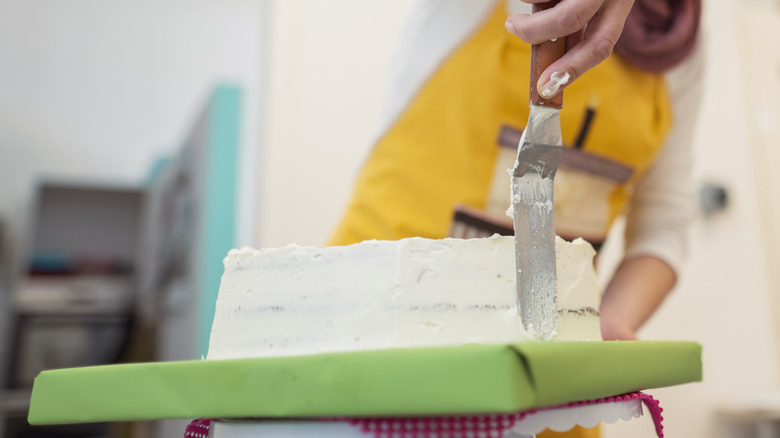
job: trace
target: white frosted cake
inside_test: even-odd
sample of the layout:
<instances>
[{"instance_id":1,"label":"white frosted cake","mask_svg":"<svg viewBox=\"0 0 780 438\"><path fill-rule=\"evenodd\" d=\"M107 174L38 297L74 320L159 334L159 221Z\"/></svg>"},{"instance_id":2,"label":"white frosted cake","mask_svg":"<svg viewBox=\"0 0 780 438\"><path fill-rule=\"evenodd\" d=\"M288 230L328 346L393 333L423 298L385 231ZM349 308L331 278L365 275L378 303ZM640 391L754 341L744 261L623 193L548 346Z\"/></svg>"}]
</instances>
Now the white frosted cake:
<instances>
[{"instance_id":1,"label":"white frosted cake","mask_svg":"<svg viewBox=\"0 0 780 438\"><path fill-rule=\"evenodd\" d=\"M516 307L514 241L512 237L495 236L487 239L453 239L435 240L414 238L397 241L368 241L348 246L323 248L292 246L275 249L232 249L224 262L225 269L219 292L207 359L301 355L331 352L472 344L518 343L532 339L523 329ZM600 340L598 309L600 294L593 265L594 249L581 239L570 243L558 238L556 243L559 317L557 340Z\"/></svg>"}]
</instances>

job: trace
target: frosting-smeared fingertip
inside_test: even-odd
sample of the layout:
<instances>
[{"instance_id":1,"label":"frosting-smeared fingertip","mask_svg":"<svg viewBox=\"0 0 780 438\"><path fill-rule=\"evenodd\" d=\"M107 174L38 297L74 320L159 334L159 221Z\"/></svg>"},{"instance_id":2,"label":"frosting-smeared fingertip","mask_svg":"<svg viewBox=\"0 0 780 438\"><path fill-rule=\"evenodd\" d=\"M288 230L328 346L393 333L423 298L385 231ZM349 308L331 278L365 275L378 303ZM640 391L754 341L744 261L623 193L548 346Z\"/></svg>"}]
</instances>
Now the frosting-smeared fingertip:
<instances>
[{"instance_id":1,"label":"frosting-smeared fingertip","mask_svg":"<svg viewBox=\"0 0 780 438\"><path fill-rule=\"evenodd\" d=\"M568 83L571 78L570 74L567 72L559 72L557 71L553 73L545 84L541 86L538 86L538 91L541 96L546 99L549 99L555 96L561 89L564 85Z\"/></svg>"}]
</instances>

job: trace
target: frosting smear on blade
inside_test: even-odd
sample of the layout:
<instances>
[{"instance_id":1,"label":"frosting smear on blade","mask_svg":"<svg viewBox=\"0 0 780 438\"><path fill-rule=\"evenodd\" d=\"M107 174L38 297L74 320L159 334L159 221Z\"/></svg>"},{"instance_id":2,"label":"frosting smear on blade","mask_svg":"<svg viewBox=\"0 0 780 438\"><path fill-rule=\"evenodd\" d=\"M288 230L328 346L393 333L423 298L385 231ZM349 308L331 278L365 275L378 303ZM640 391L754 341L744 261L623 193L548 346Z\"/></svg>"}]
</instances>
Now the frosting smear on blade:
<instances>
[{"instance_id":1,"label":"frosting smear on blade","mask_svg":"<svg viewBox=\"0 0 780 438\"><path fill-rule=\"evenodd\" d=\"M531 337L524 332L515 304L514 245L512 237L495 236L487 239L449 239L437 240L414 238L397 241L368 241L349 246L321 248L294 246L257 250L246 248L231 251L226 258L207 359L301 355L332 352L455 345L471 343L513 343L530 341ZM559 340L600 340L598 316L599 292L593 267L594 250L584 241L566 242L559 238L556 245L559 295Z\"/></svg>"}]
</instances>

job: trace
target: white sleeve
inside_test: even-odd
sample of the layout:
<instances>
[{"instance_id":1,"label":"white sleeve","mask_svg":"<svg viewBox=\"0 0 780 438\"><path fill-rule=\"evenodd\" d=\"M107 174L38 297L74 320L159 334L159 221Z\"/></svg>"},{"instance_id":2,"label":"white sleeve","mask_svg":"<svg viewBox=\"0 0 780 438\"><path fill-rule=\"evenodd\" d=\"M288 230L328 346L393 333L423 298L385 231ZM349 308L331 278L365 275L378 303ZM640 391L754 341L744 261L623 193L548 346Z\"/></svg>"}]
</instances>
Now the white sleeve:
<instances>
[{"instance_id":1,"label":"white sleeve","mask_svg":"<svg viewBox=\"0 0 780 438\"><path fill-rule=\"evenodd\" d=\"M695 200L692 187L691 172L693 161L693 139L703 88L704 56L700 37L697 47L687 60L667 73L666 78L673 111L673 125L656 160L636 184L626 218L625 246L625 258L647 255L655 256L666 262L678 275L688 250L688 231L694 214Z\"/></svg>"}]
</instances>

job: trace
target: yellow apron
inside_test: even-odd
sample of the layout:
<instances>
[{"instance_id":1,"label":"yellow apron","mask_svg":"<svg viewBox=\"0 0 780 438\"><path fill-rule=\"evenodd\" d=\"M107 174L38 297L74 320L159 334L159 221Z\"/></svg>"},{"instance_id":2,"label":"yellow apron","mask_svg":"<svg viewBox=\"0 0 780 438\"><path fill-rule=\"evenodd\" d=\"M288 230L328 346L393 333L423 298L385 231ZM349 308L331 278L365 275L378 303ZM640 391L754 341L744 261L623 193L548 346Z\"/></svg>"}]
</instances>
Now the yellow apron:
<instances>
[{"instance_id":1,"label":"yellow apron","mask_svg":"<svg viewBox=\"0 0 780 438\"><path fill-rule=\"evenodd\" d=\"M358 178L351 202L330 241L330 245L345 245L369 239L394 240L414 236L444 239L450 229L455 207L459 205L490 211L491 188L510 184L505 169L496 168L500 149L496 140L503 124L523 128L528 118L529 46L505 31L504 24L507 14L502 1L487 21L448 58L421 88L407 108L377 143ZM598 100L599 107L583 150L631 168L635 171L625 183L608 185L589 191L600 193L601 201L562 205L556 202L556 225L561 217L576 222L579 207L600 204L604 213L582 215L593 219L589 228L605 235L613 220L625 211L634 184L658 154L671 123L671 110L662 76L639 71L613 55L566 89L561 119L564 143L573 143L589 101ZM582 200L583 176L574 172L567 176L565 170L556 177L556 198ZM577 437L598 436L598 431L579 429L563 435L539 435ZM596 184L603 183L599 177L586 177Z\"/></svg>"}]
</instances>

